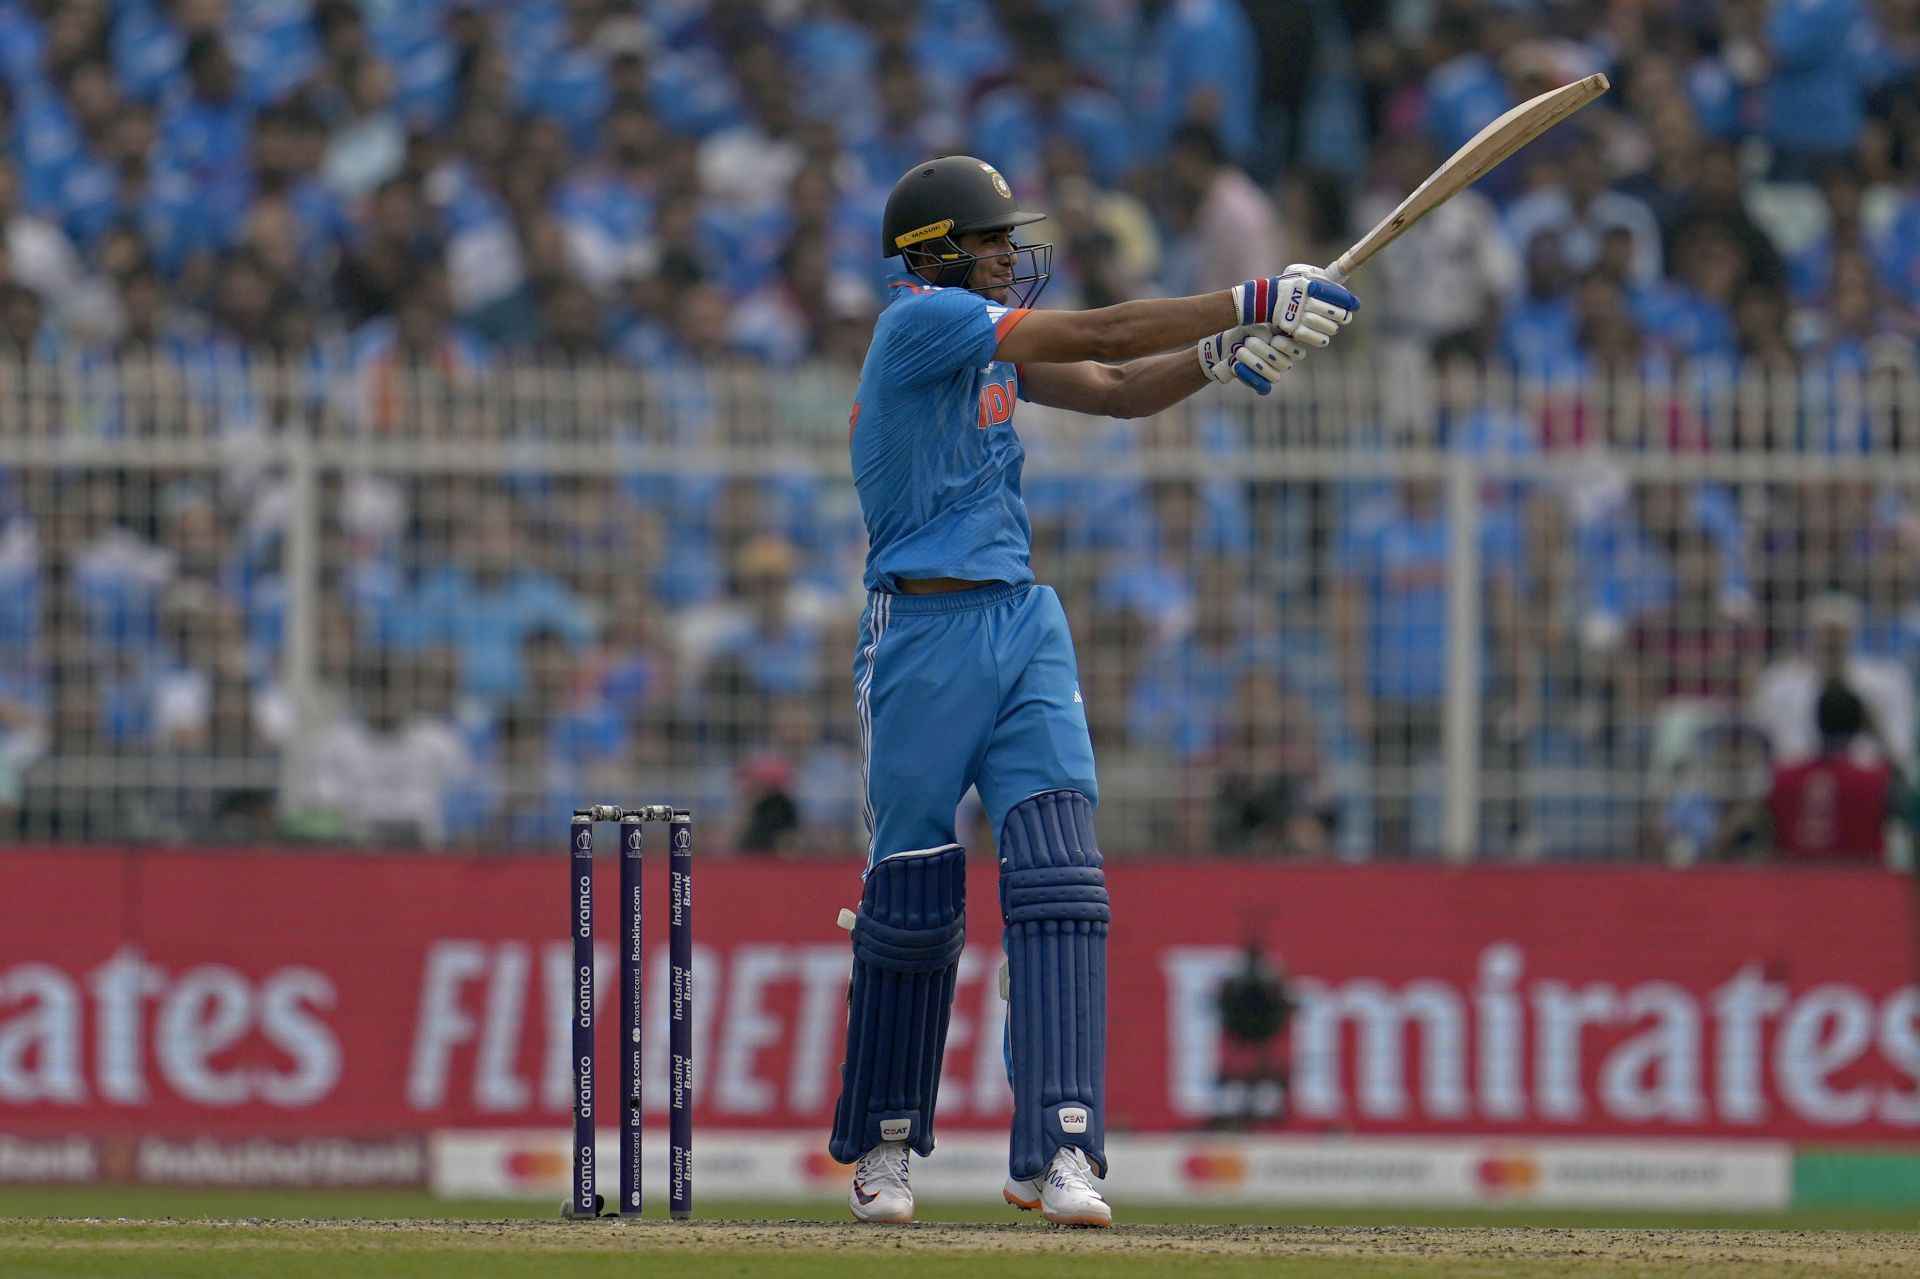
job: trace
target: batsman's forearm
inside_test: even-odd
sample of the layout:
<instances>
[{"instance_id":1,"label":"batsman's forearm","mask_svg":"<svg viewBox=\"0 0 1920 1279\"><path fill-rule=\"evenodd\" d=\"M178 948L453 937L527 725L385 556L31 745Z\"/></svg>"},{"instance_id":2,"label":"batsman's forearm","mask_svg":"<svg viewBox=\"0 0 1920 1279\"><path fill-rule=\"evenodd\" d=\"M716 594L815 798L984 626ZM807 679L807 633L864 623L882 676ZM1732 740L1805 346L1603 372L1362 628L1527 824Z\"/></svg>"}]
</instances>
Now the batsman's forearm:
<instances>
[{"instance_id":1,"label":"batsman's forearm","mask_svg":"<svg viewBox=\"0 0 1920 1279\"><path fill-rule=\"evenodd\" d=\"M1188 346L1241 323L1229 289L1212 293L1172 299L1147 299L1125 302L1084 314L1097 323L1103 353L1095 357L1107 361L1131 360L1166 352L1175 347Z\"/></svg>"},{"instance_id":2,"label":"batsman's forearm","mask_svg":"<svg viewBox=\"0 0 1920 1279\"><path fill-rule=\"evenodd\" d=\"M1158 413L1209 385L1209 381L1193 350L1184 349L1136 360L1123 366L1111 393L1108 417L1135 418Z\"/></svg>"},{"instance_id":3,"label":"batsman's forearm","mask_svg":"<svg viewBox=\"0 0 1920 1279\"><path fill-rule=\"evenodd\" d=\"M995 353L999 359L1016 364L1097 362L1112 365L1188 346L1240 324L1232 290L1180 298L1136 300L1087 311L1023 311L1002 333Z\"/></svg>"}]
</instances>

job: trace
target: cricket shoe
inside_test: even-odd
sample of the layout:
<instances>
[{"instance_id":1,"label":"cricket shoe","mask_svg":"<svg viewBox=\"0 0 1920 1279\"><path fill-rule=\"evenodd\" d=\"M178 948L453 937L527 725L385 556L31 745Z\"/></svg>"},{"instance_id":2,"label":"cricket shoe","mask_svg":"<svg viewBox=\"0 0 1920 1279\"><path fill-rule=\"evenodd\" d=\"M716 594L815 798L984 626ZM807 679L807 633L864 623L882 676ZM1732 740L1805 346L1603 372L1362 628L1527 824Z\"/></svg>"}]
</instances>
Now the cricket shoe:
<instances>
[{"instance_id":1,"label":"cricket shoe","mask_svg":"<svg viewBox=\"0 0 1920 1279\"><path fill-rule=\"evenodd\" d=\"M914 1205L908 1171L909 1147L905 1141L889 1141L875 1146L863 1156L856 1167L849 1194L849 1206L855 1218L864 1222L902 1224L913 1221Z\"/></svg>"},{"instance_id":2,"label":"cricket shoe","mask_svg":"<svg viewBox=\"0 0 1920 1279\"><path fill-rule=\"evenodd\" d=\"M1023 1210L1040 1209L1048 1222L1058 1225L1104 1228L1112 1225L1112 1210L1093 1184L1091 1166L1085 1153L1076 1147L1062 1146L1041 1177L1027 1180L1008 1179L1003 1189L1003 1196L1007 1202Z\"/></svg>"}]
</instances>

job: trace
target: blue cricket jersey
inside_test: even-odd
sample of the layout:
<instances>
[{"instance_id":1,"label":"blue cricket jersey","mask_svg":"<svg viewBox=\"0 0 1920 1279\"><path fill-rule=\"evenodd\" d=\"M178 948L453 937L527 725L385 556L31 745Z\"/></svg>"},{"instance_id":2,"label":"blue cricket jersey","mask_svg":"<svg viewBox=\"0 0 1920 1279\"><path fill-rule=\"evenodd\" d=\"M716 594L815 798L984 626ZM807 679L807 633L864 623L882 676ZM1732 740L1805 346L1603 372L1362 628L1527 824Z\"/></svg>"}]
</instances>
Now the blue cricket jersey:
<instances>
[{"instance_id":1,"label":"blue cricket jersey","mask_svg":"<svg viewBox=\"0 0 1920 1279\"><path fill-rule=\"evenodd\" d=\"M1026 315L960 288L934 288L903 272L891 278L892 300L880 316L861 373L850 425L851 463L870 541L864 577L866 589L896 592L898 579L949 578L1031 584L1029 517L1020 491L1024 451L1011 423L1020 381L1014 364L993 359L1000 338Z\"/></svg>"}]
</instances>

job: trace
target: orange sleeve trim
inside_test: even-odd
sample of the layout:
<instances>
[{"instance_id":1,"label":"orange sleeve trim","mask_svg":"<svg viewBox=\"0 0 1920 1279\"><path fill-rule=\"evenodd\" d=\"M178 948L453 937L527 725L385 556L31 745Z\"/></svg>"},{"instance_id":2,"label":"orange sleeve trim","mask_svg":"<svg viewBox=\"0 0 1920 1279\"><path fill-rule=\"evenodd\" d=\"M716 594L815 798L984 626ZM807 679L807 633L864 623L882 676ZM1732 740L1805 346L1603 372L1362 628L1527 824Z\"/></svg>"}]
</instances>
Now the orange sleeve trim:
<instances>
[{"instance_id":1,"label":"orange sleeve trim","mask_svg":"<svg viewBox=\"0 0 1920 1279\"><path fill-rule=\"evenodd\" d=\"M996 340L1003 340L1030 312L1030 308L1018 308L1005 313L995 327Z\"/></svg>"}]
</instances>

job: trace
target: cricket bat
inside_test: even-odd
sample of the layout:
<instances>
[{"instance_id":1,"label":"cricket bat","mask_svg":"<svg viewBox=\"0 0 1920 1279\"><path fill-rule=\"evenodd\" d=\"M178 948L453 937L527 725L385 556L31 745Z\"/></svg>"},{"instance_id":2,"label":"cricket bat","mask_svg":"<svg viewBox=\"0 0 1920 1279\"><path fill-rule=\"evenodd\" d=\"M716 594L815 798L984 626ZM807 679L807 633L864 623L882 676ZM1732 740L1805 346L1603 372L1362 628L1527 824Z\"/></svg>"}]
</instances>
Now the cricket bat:
<instances>
[{"instance_id":1,"label":"cricket bat","mask_svg":"<svg viewBox=\"0 0 1920 1279\"><path fill-rule=\"evenodd\" d=\"M1419 220L1539 136L1606 92L1610 86L1605 74L1596 73L1517 105L1498 117L1454 153L1380 222L1325 270L1334 282L1344 284L1354 271Z\"/></svg>"}]
</instances>

